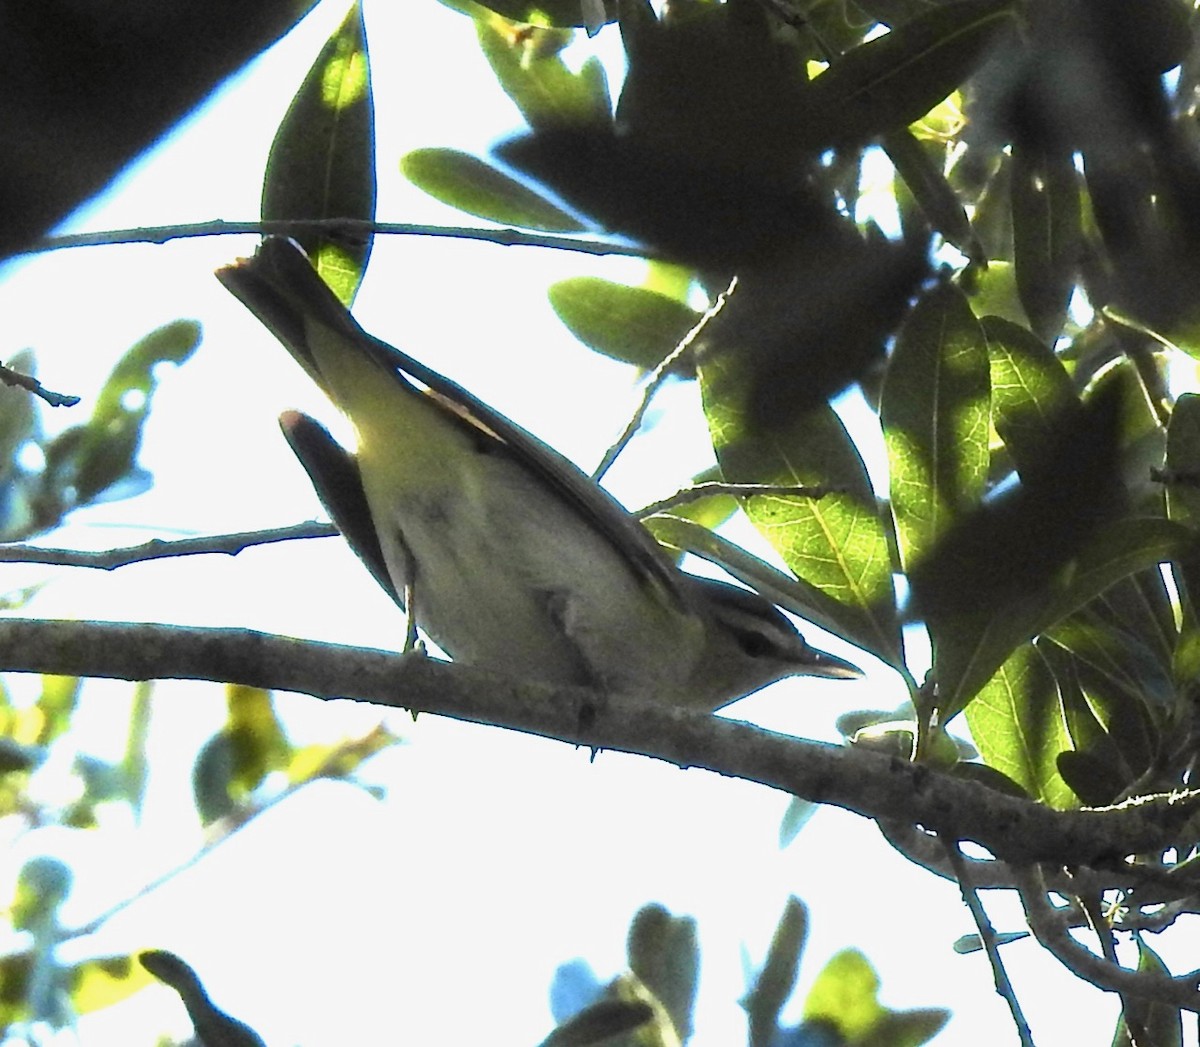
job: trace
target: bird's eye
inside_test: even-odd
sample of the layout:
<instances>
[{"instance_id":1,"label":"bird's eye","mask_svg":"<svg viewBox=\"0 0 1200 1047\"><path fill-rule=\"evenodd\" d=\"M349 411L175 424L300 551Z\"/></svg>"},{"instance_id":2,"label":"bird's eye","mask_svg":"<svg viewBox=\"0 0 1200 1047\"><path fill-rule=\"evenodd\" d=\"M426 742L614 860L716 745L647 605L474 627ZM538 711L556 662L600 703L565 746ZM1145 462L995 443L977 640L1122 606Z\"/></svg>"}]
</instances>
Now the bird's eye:
<instances>
[{"instance_id":1,"label":"bird's eye","mask_svg":"<svg viewBox=\"0 0 1200 1047\"><path fill-rule=\"evenodd\" d=\"M740 648L749 658L766 658L775 652L776 648L774 643L761 633L753 630L738 630L735 635Z\"/></svg>"}]
</instances>

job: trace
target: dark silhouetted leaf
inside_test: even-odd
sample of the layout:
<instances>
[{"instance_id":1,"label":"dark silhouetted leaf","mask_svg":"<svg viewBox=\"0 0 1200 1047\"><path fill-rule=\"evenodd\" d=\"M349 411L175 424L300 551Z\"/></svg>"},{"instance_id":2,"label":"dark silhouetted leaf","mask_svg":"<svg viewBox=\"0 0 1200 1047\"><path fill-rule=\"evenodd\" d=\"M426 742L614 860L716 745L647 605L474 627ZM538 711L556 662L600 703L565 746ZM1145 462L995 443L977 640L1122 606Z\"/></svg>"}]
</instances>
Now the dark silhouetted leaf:
<instances>
[{"instance_id":1,"label":"dark silhouetted leaf","mask_svg":"<svg viewBox=\"0 0 1200 1047\"><path fill-rule=\"evenodd\" d=\"M915 614L926 621L934 638L939 704L948 716L958 711L1007 659L1012 650L1125 575L1173 556L1181 536L1162 520L1128 520L1101 535L1101 527L1124 511L1125 493L1115 469L1121 406L1120 390L1114 387L1056 426L1044 459L1053 463L959 520L910 574Z\"/></svg>"},{"instance_id":2,"label":"dark silhouetted leaf","mask_svg":"<svg viewBox=\"0 0 1200 1047\"><path fill-rule=\"evenodd\" d=\"M750 1047L772 1047L782 1010L795 988L801 958L807 934L808 916L804 904L796 897L789 897L774 933L766 959L742 1001L742 1005L747 1014Z\"/></svg>"},{"instance_id":3,"label":"dark silhouetted leaf","mask_svg":"<svg viewBox=\"0 0 1200 1047\"><path fill-rule=\"evenodd\" d=\"M983 248L975 234L962 203L947 180L942 170L933 160L924 145L904 127L884 135L882 144L889 158L931 226L947 241L973 260L984 257ZM937 143L938 152L944 153L945 147Z\"/></svg>"},{"instance_id":4,"label":"dark silhouetted leaf","mask_svg":"<svg viewBox=\"0 0 1200 1047\"><path fill-rule=\"evenodd\" d=\"M232 796L234 757L233 746L226 732L218 732L209 738L198 754L192 769L192 797L202 826L207 826L220 819L233 814L237 807Z\"/></svg>"},{"instance_id":5,"label":"dark silhouetted leaf","mask_svg":"<svg viewBox=\"0 0 1200 1047\"><path fill-rule=\"evenodd\" d=\"M213 1004L195 971L177 955L163 950L152 950L139 954L139 960L145 969L177 992L185 1005L199 1041L205 1047L266 1047L264 1041L247 1025L222 1011Z\"/></svg>"},{"instance_id":6,"label":"dark silhouetted leaf","mask_svg":"<svg viewBox=\"0 0 1200 1047\"><path fill-rule=\"evenodd\" d=\"M685 1042L691 1038L700 959L695 920L690 917L673 917L663 906L651 904L644 907L636 914L631 924L627 942L628 967L662 1005L681 1041Z\"/></svg>"},{"instance_id":7,"label":"dark silhouetted leaf","mask_svg":"<svg viewBox=\"0 0 1200 1047\"><path fill-rule=\"evenodd\" d=\"M226 78L288 31L314 4L309 0L261 0L249 6L241 0L223 0L166 8L155 0L122 0L102 7L30 4L7 5L0 45L0 152L5 158L0 187L0 258L22 249L105 186L127 162L144 150Z\"/></svg>"},{"instance_id":8,"label":"dark silhouetted leaf","mask_svg":"<svg viewBox=\"0 0 1200 1047\"><path fill-rule=\"evenodd\" d=\"M1011 21L1013 0L961 0L944 4L851 51L834 61L828 70L812 81L808 102L811 115L810 132L829 146L860 144L916 121L953 91L970 74L997 32Z\"/></svg>"},{"instance_id":9,"label":"dark silhouetted leaf","mask_svg":"<svg viewBox=\"0 0 1200 1047\"><path fill-rule=\"evenodd\" d=\"M774 32L763 5L750 0L665 6L660 20L647 0L622 0L620 22L628 69L616 112L617 133L640 154L677 169L707 172L733 185L797 185L797 165L820 152L807 132L811 124L805 64L796 37Z\"/></svg>"},{"instance_id":10,"label":"dark silhouetted leaf","mask_svg":"<svg viewBox=\"0 0 1200 1047\"><path fill-rule=\"evenodd\" d=\"M1079 179L1070 151L1019 142L1013 149L1010 187L1014 244L1014 259L1017 285L1023 307L1037 336L1052 346L1062 330L1074 285L1081 247L1081 211Z\"/></svg>"},{"instance_id":11,"label":"dark silhouetted leaf","mask_svg":"<svg viewBox=\"0 0 1200 1047\"><path fill-rule=\"evenodd\" d=\"M1058 759L1059 772L1084 804L1095 806L1113 802L1144 768L1149 752L1148 738L1139 704L1120 698L1113 702L1111 695L1085 691L1081 680L1080 663L1069 651L1044 637L1038 641L1038 648L1058 683L1063 717L1075 751L1062 752Z\"/></svg>"},{"instance_id":12,"label":"dark silhouetted leaf","mask_svg":"<svg viewBox=\"0 0 1200 1047\"><path fill-rule=\"evenodd\" d=\"M728 273L752 263L762 267L803 243L820 242L841 224L830 202L819 200L806 185L783 185L674 161L653 147L619 136L611 126L589 128L555 128L502 141L494 150L496 156L611 232L626 235L664 257L699 269Z\"/></svg>"},{"instance_id":13,"label":"dark silhouetted leaf","mask_svg":"<svg viewBox=\"0 0 1200 1047\"><path fill-rule=\"evenodd\" d=\"M652 1021L655 1013L652 1005L646 1001L611 999L600 1001L587 1007L562 1023L538 1047L592 1047L596 1045L615 1043L615 1037L624 1037Z\"/></svg>"}]
</instances>

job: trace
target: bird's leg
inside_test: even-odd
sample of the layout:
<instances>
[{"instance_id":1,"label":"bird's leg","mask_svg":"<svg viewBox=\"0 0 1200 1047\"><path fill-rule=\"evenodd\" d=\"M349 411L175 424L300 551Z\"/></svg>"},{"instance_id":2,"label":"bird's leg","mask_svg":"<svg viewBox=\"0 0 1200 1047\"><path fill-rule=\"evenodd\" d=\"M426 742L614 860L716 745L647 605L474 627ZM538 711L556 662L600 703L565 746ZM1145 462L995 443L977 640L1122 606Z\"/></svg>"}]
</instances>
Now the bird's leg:
<instances>
[{"instance_id":1,"label":"bird's leg","mask_svg":"<svg viewBox=\"0 0 1200 1047\"><path fill-rule=\"evenodd\" d=\"M404 605L406 613L406 633L402 654L408 654L413 653L422 654L426 653L424 645L418 636L415 597L415 585L410 572L410 580L404 585Z\"/></svg>"}]
</instances>

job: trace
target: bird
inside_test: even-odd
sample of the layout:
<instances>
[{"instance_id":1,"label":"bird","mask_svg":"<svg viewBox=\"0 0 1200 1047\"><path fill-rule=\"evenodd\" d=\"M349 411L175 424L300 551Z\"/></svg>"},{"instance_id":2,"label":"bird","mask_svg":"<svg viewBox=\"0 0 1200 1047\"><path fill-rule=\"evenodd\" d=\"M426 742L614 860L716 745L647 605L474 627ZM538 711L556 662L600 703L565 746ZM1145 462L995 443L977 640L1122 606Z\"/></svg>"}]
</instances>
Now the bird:
<instances>
[{"instance_id":1,"label":"bird","mask_svg":"<svg viewBox=\"0 0 1200 1047\"><path fill-rule=\"evenodd\" d=\"M280 416L285 436L338 529L383 589L409 616L408 649L419 629L452 659L520 679L588 688L609 695L714 711L787 675L850 679L863 675L853 663L809 645L789 618L759 594L728 582L695 576L679 568L636 517L569 459L448 378L363 330L293 240L267 236L254 254L217 270L217 277L279 341L350 422L357 440L353 453L338 443L320 423L294 410Z\"/></svg>"}]
</instances>

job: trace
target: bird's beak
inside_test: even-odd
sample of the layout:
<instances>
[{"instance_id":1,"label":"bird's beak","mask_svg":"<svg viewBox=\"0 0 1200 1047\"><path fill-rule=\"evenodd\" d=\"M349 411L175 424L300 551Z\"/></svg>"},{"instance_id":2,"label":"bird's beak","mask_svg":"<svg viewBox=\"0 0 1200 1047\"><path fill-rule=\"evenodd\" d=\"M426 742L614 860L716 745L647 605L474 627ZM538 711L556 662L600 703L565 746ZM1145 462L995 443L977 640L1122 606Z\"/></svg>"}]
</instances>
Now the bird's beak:
<instances>
[{"instance_id":1,"label":"bird's beak","mask_svg":"<svg viewBox=\"0 0 1200 1047\"><path fill-rule=\"evenodd\" d=\"M797 674L833 679L861 679L866 674L855 664L823 651L810 648L801 668L797 670Z\"/></svg>"}]
</instances>

